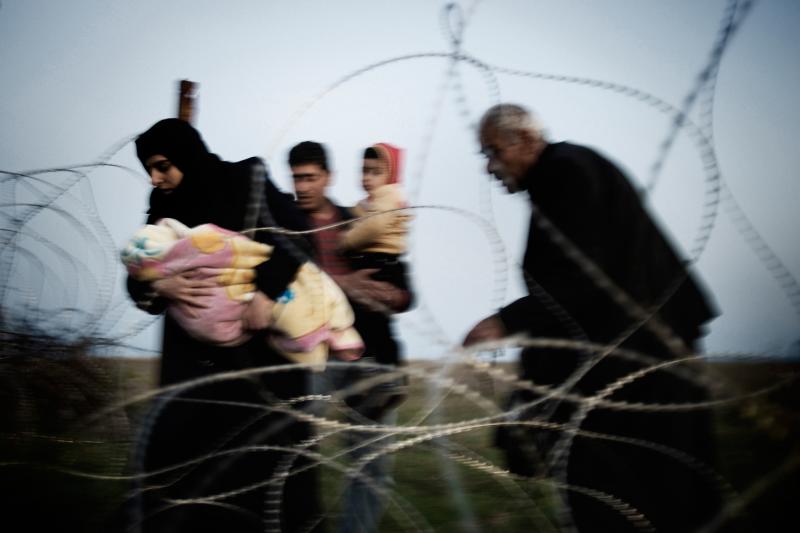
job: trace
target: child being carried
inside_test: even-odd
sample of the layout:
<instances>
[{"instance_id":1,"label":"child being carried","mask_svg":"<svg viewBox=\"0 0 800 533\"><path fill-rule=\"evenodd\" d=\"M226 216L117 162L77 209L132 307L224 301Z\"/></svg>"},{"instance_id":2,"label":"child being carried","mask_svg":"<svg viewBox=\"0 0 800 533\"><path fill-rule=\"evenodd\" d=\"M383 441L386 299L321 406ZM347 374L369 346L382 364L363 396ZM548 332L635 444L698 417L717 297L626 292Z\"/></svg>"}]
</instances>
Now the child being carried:
<instances>
[{"instance_id":1,"label":"child being carried","mask_svg":"<svg viewBox=\"0 0 800 533\"><path fill-rule=\"evenodd\" d=\"M406 199L400 184L400 173L402 150L388 143L378 143L367 148L364 153L362 176L362 186L368 195L350 210L357 217L367 217L352 224L349 230L345 231L339 241L339 248L348 255L355 270L366 269L379 269L371 278L405 287L406 272L403 264L398 258L407 251L407 240L408 226L411 216L399 209L407 207Z\"/></svg>"},{"instance_id":2,"label":"child being carried","mask_svg":"<svg viewBox=\"0 0 800 533\"><path fill-rule=\"evenodd\" d=\"M166 218L140 228L121 253L122 260L131 276L142 281L152 281L191 271L200 278L213 280L217 285L203 297L205 307L190 307L182 302L171 302L167 310L187 333L199 340L222 346L236 346L248 340L253 335L243 327L242 315L255 293L255 267L270 257L273 247L252 240L241 234L208 223L190 229L176 219ZM295 279L272 307L269 341L283 356L294 362L312 364L315 370L322 370L329 355L346 360L357 359L363 350L362 340L353 327L354 315L345 296L333 280L311 262L306 262L300 268Z\"/></svg>"}]
</instances>

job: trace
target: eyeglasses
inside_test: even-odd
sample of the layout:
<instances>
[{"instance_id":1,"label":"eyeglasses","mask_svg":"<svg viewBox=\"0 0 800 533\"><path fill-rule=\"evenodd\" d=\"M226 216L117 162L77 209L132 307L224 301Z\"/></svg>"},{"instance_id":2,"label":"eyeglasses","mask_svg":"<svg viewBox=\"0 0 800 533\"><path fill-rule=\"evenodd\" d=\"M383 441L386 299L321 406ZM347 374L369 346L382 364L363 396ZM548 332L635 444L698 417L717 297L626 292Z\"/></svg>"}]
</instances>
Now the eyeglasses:
<instances>
[{"instance_id":1,"label":"eyeglasses","mask_svg":"<svg viewBox=\"0 0 800 533\"><path fill-rule=\"evenodd\" d=\"M479 153L489 160L495 159L500 156L510 147L518 143L516 141L508 142L505 146L499 147L494 145L482 146Z\"/></svg>"},{"instance_id":2,"label":"eyeglasses","mask_svg":"<svg viewBox=\"0 0 800 533\"><path fill-rule=\"evenodd\" d=\"M500 151L496 147L490 146L485 146L487 147L482 147L479 153L487 159L492 159L496 158Z\"/></svg>"}]
</instances>

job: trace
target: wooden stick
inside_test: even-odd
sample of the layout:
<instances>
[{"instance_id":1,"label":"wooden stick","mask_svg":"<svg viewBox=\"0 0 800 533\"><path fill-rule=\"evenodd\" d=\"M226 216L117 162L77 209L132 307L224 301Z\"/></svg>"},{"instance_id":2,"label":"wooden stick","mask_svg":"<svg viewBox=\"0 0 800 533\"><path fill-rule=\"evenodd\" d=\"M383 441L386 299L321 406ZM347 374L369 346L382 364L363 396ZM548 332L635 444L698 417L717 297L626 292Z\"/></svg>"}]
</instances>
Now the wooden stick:
<instances>
[{"instance_id":1,"label":"wooden stick","mask_svg":"<svg viewBox=\"0 0 800 533\"><path fill-rule=\"evenodd\" d=\"M191 123L194 121L196 92L198 83L187 80L180 80L178 111L178 118L187 122Z\"/></svg>"}]
</instances>

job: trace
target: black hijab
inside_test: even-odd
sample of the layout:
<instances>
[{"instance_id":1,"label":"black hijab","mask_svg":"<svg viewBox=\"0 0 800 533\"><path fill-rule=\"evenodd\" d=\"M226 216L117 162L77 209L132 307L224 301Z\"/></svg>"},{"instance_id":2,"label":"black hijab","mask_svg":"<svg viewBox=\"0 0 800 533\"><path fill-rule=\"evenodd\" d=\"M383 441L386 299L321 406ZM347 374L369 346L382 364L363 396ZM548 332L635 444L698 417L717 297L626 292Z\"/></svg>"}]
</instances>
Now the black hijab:
<instances>
[{"instance_id":1,"label":"black hijab","mask_svg":"<svg viewBox=\"0 0 800 533\"><path fill-rule=\"evenodd\" d=\"M242 229L250 185L250 174L247 169L224 161L209 151L197 130L183 120L172 118L159 121L137 138L135 142L138 157L144 167L147 159L156 154L163 155L184 174L179 186L168 192L158 189L152 191L149 202L148 223L154 223L164 217L174 218L191 227L205 223L213 223L236 232Z\"/></svg>"}]
</instances>

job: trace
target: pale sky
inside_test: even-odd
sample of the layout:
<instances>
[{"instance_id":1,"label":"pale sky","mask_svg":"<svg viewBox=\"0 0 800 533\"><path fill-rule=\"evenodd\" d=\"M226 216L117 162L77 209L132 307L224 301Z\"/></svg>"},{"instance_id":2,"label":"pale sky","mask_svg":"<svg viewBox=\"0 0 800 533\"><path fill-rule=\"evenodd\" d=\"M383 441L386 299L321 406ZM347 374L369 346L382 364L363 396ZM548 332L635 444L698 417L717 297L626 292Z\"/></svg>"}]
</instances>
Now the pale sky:
<instances>
[{"instance_id":1,"label":"pale sky","mask_svg":"<svg viewBox=\"0 0 800 533\"><path fill-rule=\"evenodd\" d=\"M211 150L228 160L263 156L280 188L292 191L285 155L293 144L310 138L328 145L335 169L334 200L349 205L361 198L358 175L361 150L374 142L387 141L406 148L405 184L414 204L457 207L480 216L495 226L511 262L509 271L498 271L490 239L470 218L446 211L418 211L412 235L412 280L423 306L398 318L398 331L409 357L437 358L459 341L476 321L523 294L519 264L530 212L524 196L509 196L488 181L471 126L488 106L503 100L523 104L538 113L552 138L590 145L616 161L638 185L647 182L672 118L638 98L569 79L599 80L641 91L679 108L707 63L729 1L466 1L446 19L444 2L420 0L402 2L342 1L137 2L4 0L0 6L0 170L17 172L90 163L158 120L175 114L177 82L184 77L200 83L196 123ZM722 57L713 110L713 148L722 176L739 206L792 277L800 277L800 248L794 233L798 225L800 112L795 96L800 90L799 3L793 0L760 0L749 10ZM3 305L48 311L52 323L119 336L147 318L127 301L116 251L143 222L149 185L129 143L107 161L133 170L99 167L55 201L54 208L31 217L14 247L4 247L2 262L10 281ZM761 352L780 356L800 334L800 316L772 275L733 224L724 203L695 268L723 314L712 322L705 343L708 352ZM679 133L648 206L686 254L696 245L705 200L705 165L694 136ZM56 190L40 181L3 179L3 229L28 209L24 204ZM463 22L462 52L496 69L493 79L467 61L452 64L449 32ZM159 334L154 325L130 341L144 349L156 350ZM74 175L63 172L37 176L51 183L64 184ZM95 317L52 310L70 307L95 311ZM73 253L77 263L62 259L55 245ZM690 118L702 123L696 106ZM362 73L365 66L386 63Z\"/></svg>"}]
</instances>

